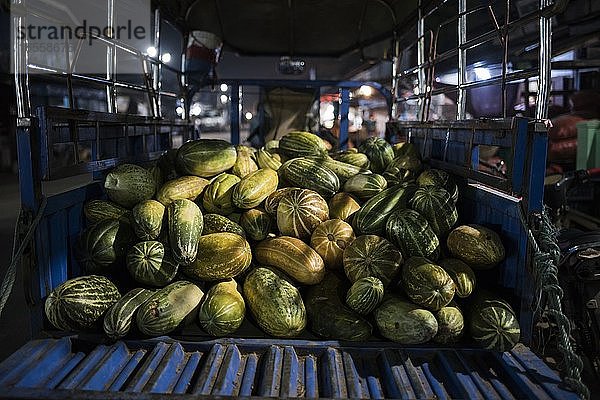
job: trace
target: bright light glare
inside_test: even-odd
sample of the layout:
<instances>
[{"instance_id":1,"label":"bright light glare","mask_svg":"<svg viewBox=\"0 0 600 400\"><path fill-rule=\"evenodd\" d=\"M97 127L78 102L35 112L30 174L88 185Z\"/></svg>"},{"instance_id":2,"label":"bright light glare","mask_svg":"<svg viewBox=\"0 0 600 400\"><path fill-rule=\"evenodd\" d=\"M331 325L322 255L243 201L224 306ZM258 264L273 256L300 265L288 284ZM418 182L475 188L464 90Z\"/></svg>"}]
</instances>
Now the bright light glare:
<instances>
[{"instance_id":1,"label":"bright light glare","mask_svg":"<svg viewBox=\"0 0 600 400\"><path fill-rule=\"evenodd\" d=\"M190 111L190 115L193 116L198 116L200 115L202 110L200 105L199 103L195 103L191 106Z\"/></svg>"},{"instance_id":2,"label":"bright light glare","mask_svg":"<svg viewBox=\"0 0 600 400\"><path fill-rule=\"evenodd\" d=\"M224 94L220 96L220 100L222 104L223 104L227 103L229 99L227 95Z\"/></svg>"},{"instance_id":3,"label":"bright light glare","mask_svg":"<svg viewBox=\"0 0 600 400\"><path fill-rule=\"evenodd\" d=\"M224 83L220 85L220 89L222 92L226 92L228 89L228 85Z\"/></svg>"},{"instance_id":4,"label":"bright light glare","mask_svg":"<svg viewBox=\"0 0 600 400\"><path fill-rule=\"evenodd\" d=\"M326 113L333 115L335 110L335 108L333 104L328 104L326 108Z\"/></svg>"},{"instance_id":5,"label":"bright light glare","mask_svg":"<svg viewBox=\"0 0 600 400\"><path fill-rule=\"evenodd\" d=\"M369 86L364 85L360 87L358 93L363 96L366 97L368 97L372 95L373 91L373 89Z\"/></svg>"},{"instance_id":6,"label":"bright light glare","mask_svg":"<svg viewBox=\"0 0 600 400\"><path fill-rule=\"evenodd\" d=\"M483 67L478 67L474 68L474 70L475 74L477 78L477 79L484 80L489 79L491 78L491 74L489 70L487 68Z\"/></svg>"},{"instance_id":7,"label":"bright light glare","mask_svg":"<svg viewBox=\"0 0 600 400\"><path fill-rule=\"evenodd\" d=\"M156 57L156 56L158 53L157 49L153 46L151 46L147 48L146 52L148 56L152 57Z\"/></svg>"},{"instance_id":8,"label":"bright light glare","mask_svg":"<svg viewBox=\"0 0 600 400\"><path fill-rule=\"evenodd\" d=\"M251 120L253 118L253 114L251 112L247 112L245 113L245 117L247 120Z\"/></svg>"},{"instance_id":9,"label":"bright light glare","mask_svg":"<svg viewBox=\"0 0 600 400\"><path fill-rule=\"evenodd\" d=\"M164 53L161 57L162 62L167 63L169 63L170 62L172 58L170 53Z\"/></svg>"},{"instance_id":10,"label":"bright light glare","mask_svg":"<svg viewBox=\"0 0 600 400\"><path fill-rule=\"evenodd\" d=\"M183 107L179 106L176 109L177 116L178 115L182 115L184 111Z\"/></svg>"}]
</instances>

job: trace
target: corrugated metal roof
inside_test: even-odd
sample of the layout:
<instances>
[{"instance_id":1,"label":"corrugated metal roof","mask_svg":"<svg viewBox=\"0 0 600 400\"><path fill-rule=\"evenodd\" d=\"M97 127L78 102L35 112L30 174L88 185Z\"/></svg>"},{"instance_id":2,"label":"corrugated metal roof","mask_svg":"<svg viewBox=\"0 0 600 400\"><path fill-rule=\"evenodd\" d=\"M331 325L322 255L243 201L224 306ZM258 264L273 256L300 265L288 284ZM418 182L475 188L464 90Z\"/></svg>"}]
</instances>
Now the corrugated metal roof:
<instances>
[{"instance_id":1,"label":"corrugated metal roof","mask_svg":"<svg viewBox=\"0 0 600 400\"><path fill-rule=\"evenodd\" d=\"M576 395L559 387L560 378L526 347L519 344L512 352L500 353L472 349L434 348L403 348L396 345L367 343L369 347L341 346L336 342L314 342L294 340L226 339L196 343L149 341L94 345L74 338L34 340L0 364L0 396L27 398L151 398L150 394L171 394L189 398L198 396L344 398L387 398L420 399L430 398L575 399Z\"/></svg>"}]
</instances>

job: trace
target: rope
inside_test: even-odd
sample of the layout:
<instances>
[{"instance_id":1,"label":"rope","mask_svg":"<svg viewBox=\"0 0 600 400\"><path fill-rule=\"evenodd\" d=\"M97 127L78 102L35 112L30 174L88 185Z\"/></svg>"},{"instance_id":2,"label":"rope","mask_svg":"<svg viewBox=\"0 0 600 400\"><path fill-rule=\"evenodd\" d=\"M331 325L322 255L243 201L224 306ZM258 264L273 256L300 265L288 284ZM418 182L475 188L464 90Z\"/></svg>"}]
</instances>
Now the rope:
<instances>
[{"instance_id":1,"label":"rope","mask_svg":"<svg viewBox=\"0 0 600 400\"><path fill-rule=\"evenodd\" d=\"M15 235L13 241L13 252L11 262L6 272L0 288L0 316L12 292L16 277L17 264L19 263L25 250L29 244L38 225L44 213L47 203L46 197L43 197L40 206L34 219L30 225L18 249L16 249L18 240L17 235L20 223L23 217L23 211L20 212L15 228Z\"/></svg>"},{"instance_id":2,"label":"rope","mask_svg":"<svg viewBox=\"0 0 600 400\"><path fill-rule=\"evenodd\" d=\"M549 317L554 319L558 330L557 337L557 348L563 357L563 382L583 399L590 399L590 392L581 379L581 373L583 369L583 363L581 359L574 351L570 340L571 323L562 310L562 301L563 293L558 280L558 263L560 256L560 249L556 240L556 229L553 225L545 209L541 216L541 223L538 233L538 241L526 223L522 211L520 217L528 236L531 245L534 251L533 260L533 271L535 283L535 291L533 309L537 313L543 310Z\"/></svg>"}]
</instances>

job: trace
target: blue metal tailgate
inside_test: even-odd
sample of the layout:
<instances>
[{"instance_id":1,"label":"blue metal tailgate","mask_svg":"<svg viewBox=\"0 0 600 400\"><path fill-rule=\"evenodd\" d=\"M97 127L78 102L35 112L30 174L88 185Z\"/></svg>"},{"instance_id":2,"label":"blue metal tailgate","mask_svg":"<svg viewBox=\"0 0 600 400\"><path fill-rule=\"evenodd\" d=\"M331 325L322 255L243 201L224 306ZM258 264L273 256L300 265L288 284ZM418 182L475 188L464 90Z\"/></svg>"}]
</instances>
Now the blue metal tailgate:
<instances>
[{"instance_id":1,"label":"blue metal tailgate","mask_svg":"<svg viewBox=\"0 0 600 400\"><path fill-rule=\"evenodd\" d=\"M498 353L473 349L409 348L387 343L370 343L357 346L321 341L247 339L224 339L205 342L180 342L165 338L161 341L119 342L100 346L73 336L59 339L47 339L31 341L0 364L0 398L152 398L154 394L171 394L178 398L195 398L199 396L343 398L395 398L408 399L443 398L488 399L577 399L575 394L560 387L560 378L525 346L519 345L510 352Z\"/></svg>"}]
</instances>

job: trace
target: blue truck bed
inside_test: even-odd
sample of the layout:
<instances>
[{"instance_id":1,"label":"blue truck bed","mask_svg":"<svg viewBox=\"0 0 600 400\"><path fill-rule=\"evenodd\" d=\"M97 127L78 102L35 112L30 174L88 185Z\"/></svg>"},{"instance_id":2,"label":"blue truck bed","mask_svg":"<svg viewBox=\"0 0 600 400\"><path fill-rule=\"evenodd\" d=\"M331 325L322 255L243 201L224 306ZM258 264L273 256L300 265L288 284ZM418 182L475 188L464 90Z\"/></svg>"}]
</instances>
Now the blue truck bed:
<instances>
[{"instance_id":1,"label":"blue truck bed","mask_svg":"<svg viewBox=\"0 0 600 400\"><path fill-rule=\"evenodd\" d=\"M43 303L49 292L64 281L82 273L71 251L85 225L82 210L84 202L102 194L99 181L58 195L49 196L41 221L35 232L34 246L23 267L29 280L24 282L31 305L33 340L0 364L0 397L35 398L152 398L151 393L167 393L184 398L200 395L224 397L234 396L356 398L485 398L574 399L578 396L560 387L560 378L527 347L531 342L533 329L532 294L533 281L530 271L530 252L524 220L542 208L543 173L536 174L545 163L546 135L525 119L495 121L474 121L445 124L401 124L391 127L416 144L427 161L454 174L460 186L462 208L459 213L465 221L492 226L502 235L507 251L507 259L486 277L511 301L520 318L522 342L510 352L498 353L470 348L468 342L449 348L431 346L407 347L387 342L342 343L309 339L284 340L258 337L212 339L190 334L177 337L107 343L100 334L65 334L51 329L44 316ZM75 113L50 108L40 110L35 125L18 128L22 201L25 210L34 214L43 202L41 180L70 173L100 172L120 162L145 160L172 145L169 136L176 127L156 127L157 121L128 119L121 121L114 115ZM80 139L91 142L93 160L79 163L76 169L53 166L49 160L53 144L61 137L61 129L75 125L89 128L80 130ZM479 146L498 146L509 163L507 175L500 177L478 171ZM110 153L110 140L116 142L108 159L102 153ZM63 135L67 143L73 138Z\"/></svg>"}]
</instances>

